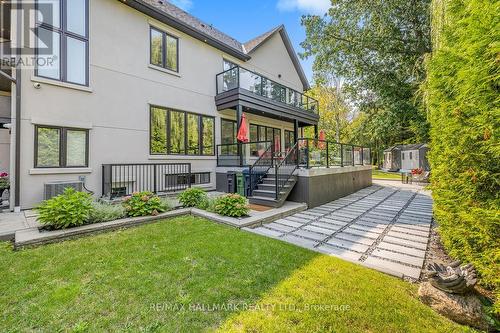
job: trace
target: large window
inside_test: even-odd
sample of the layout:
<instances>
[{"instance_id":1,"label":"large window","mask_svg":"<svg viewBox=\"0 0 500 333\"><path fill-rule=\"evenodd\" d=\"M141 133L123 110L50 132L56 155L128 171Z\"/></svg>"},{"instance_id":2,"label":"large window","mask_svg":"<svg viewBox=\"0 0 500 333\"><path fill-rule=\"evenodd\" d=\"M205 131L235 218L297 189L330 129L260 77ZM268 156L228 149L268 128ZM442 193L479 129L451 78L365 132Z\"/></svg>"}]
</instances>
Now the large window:
<instances>
[{"instance_id":1,"label":"large window","mask_svg":"<svg viewBox=\"0 0 500 333\"><path fill-rule=\"evenodd\" d=\"M284 135L285 133L285 150L288 150L292 148L295 143L294 133L293 131L285 130Z\"/></svg>"},{"instance_id":2,"label":"large window","mask_svg":"<svg viewBox=\"0 0 500 333\"><path fill-rule=\"evenodd\" d=\"M82 167L88 167L88 130L80 129L58 127L40 126L35 126L35 167L40 168Z\"/></svg>"},{"instance_id":3,"label":"large window","mask_svg":"<svg viewBox=\"0 0 500 333\"><path fill-rule=\"evenodd\" d=\"M89 66L88 53L88 0L38 0L37 32L39 37L37 48L37 56L40 57L35 71L37 76L85 86L88 86L88 70Z\"/></svg>"},{"instance_id":4,"label":"large window","mask_svg":"<svg viewBox=\"0 0 500 333\"><path fill-rule=\"evenodd\" d=\"M173 71L178 72L178 38L175 37L154 27L150 27L150 60L151 64L157 66L165 68Z\"/></svg>"},{"instance_id":5,"label":"large window","mask_svg":"<svg viewBox=\"0 0 500 333\"><path fill-rule=\"evenodd\" d=\"M281 130L277 128L274 128L261 125L251 124L250 127L250 142L254 142L269 141L273 145L275 151L282 151L281 140ZM252 144L251 147L252 155L256 155L258 150L262 149L267 145L261 144Z\"/></svg>"},{"instance_id":6,"label":"large window","mask_svg":"<svg viewBox=\"0 0 500 333\"><path fill-rule=\"evenodd\" d=\"M214 155L214 118L176 110L170 110L162 107L150 106L150 153L154 155L178 154L183 155Z\"/></svg>"}]
</instances>

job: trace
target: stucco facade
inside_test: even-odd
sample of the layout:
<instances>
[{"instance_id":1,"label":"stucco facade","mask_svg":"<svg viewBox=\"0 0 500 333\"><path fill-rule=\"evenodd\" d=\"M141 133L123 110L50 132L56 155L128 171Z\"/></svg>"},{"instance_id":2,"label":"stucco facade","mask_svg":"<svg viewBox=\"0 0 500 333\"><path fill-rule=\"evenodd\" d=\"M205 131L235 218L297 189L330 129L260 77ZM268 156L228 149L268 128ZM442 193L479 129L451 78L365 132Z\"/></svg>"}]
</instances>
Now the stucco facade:
<instances>
[{"instance_id":1,"label":"stucco facade","mask_svg":"<svg viewBox=\"0 0 500 333\"><path fill-rule=\"evenodd\" d=\"M149 152L150 104L215 117L215 143L219 145L221 136L220 117L235 119L236 115L233 110L218 111L214 102L216 91L215 79L217 74L223 71L224 58L302 93L303 83L291 59L280 34L275 34L251 53L251 60L242 61L220 50L152 18L118 1L102 0L91 0L89 10L89 87L83 87L35 77L33 70L22 70L21 126L20 183L20 207L24 209L31 208L43 199L43 184L52 181L76 180L84 175L86 187L98 197L101 193L102 164L117 163L188 162L192 164L192 172L211 172L210 184L204 186L215 189L216 156L151 156ZM87 168L35 168L34 154L35 146L35 125L62 126L89 130L89 162ZM151 25L178 38L179 71L176 73L150 65L150 48L149 31ZM293 130L293 123L248 114L249 123L272 125L280 129L283 137L284 129ZM15 136L10 135L11 147L15 146ZM13 101L11 109L14 118L16 106ZM10 169L14 171L14 162L11 158Z\"/></svg>"}]
</instances>

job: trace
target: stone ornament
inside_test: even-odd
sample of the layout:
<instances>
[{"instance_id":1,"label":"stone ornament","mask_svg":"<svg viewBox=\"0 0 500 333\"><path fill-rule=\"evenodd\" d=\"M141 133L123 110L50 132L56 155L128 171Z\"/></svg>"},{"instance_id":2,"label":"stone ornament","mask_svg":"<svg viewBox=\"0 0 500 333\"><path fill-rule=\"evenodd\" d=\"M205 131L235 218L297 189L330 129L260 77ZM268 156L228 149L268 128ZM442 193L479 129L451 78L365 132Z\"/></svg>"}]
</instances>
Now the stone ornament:
<instances>
[{"instance_id":1,"label":"stone ornament","mask_svg":"<svg viewBox=\"0 0 500 333\"><path fill-rule=\"evenodd\" d=\"M432 286L438 289L449 293L458 294L464 294L472 290L477 282L476 272L474 266L470 263L460 267L460 261L455 261L447 266L443 265L444 264L432 263L428 264L426 274Z\"/></svg>"}]
</instances>

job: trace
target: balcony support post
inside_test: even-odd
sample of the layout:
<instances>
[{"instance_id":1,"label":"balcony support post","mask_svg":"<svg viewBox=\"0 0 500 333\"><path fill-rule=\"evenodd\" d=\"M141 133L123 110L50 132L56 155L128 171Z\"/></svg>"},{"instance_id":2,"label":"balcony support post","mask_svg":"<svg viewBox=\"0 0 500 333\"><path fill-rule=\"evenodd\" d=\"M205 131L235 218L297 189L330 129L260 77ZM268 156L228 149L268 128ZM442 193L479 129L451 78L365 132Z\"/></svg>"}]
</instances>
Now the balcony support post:
<instances>
[{"instance_id":1,"label":"balcony support post","mask_svg":"<svg viewBox=\"0 0 500 333\"><path fill-rule=\"evenodd\" d=\"M314 125L314 139L318 139L318 125L316 125L318 124Z\"/></svg>"}]
</instances>

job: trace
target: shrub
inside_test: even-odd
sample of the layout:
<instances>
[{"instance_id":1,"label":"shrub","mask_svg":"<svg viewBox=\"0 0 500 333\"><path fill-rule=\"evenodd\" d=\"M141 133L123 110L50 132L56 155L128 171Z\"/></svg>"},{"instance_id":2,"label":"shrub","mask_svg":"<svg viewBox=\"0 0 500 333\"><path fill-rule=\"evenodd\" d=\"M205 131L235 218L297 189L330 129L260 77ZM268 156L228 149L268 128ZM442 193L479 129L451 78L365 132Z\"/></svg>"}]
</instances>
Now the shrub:
<instances>
[{"instance_id":1,"label":"shrub","mask_svg":"<svg viewBox=\"0 0 500 333\"><path fill-rule=\"evenodd\" d=\"M208 199L207 195L205 191L199 188L189 188L179 194L178 198L181 204L185 207L202 207L206 206Z\"/></svg>"},{"instance_id":2,"label":"shrub","mask_svg":"<svg viewBox=\"0 0 500 333\"><path fill-rule=\"evenodd\" d=\"M90 214L88 223L97 223L111 221L119 219L124 217L128 214L125 209L122 205L114 205L103 203L93 202L93 209Z\"/></svg>"},{"instance_id":3,"label":"shrub","mask_svg":"<svg viewBox=\"0 0 500 333\"><path fill-rule=\"evenodd\" d=\"M61 229L83 225L87 222L93 209L92 202L92 196L88 193L78 192L71 188L67 188L62 195L57 196L43 202L37 207L38 215L38 221L43 225L53 229Z\"/></svg>"},{"instance_id":4,"label":"shrub","mask_svg":"<svg viewBox=\"0 0 500 333\"><path fill-rule=\"evenodd\" d=\"M215 213L226 216L235 217L239 217L247 215L249 210L247 206L246 199L238 194L228 194L223 196L216 198L214 204L214 209Z\"/></svg>"},{"instance_id":5,"label":"shrub","mask_svg":"<svg viewBox=\"0 0 500 333\"><path fill-rule=\"evenodd\" d=\"M498 208L500 204L500 146L498 142L500 126L499 105L500 69L498 56L500 54L499 1L470 0L454 1L434 0L435 11L433 19L434 50L428 64L428 78L425 86L429 111L431 146L429 156L432 172L431 176L435 217L439 226L439 233L447 250L452 257L474 264L481 278L480 283L484 286L497 291L496 313L500 313L500 230Z\"/></svg>"},{"instance_id":6,"label":"shrub","mask_svg":"<svg viewBox=\"0 0 500 333\"><path fill-rule=\"evenodd\" d=\"M143 216L156 215L167 210L163 201L156 195L150 192L137 192L124 199L123 204L128 216L133 217Z\"/></svg>"}]
</instances>

